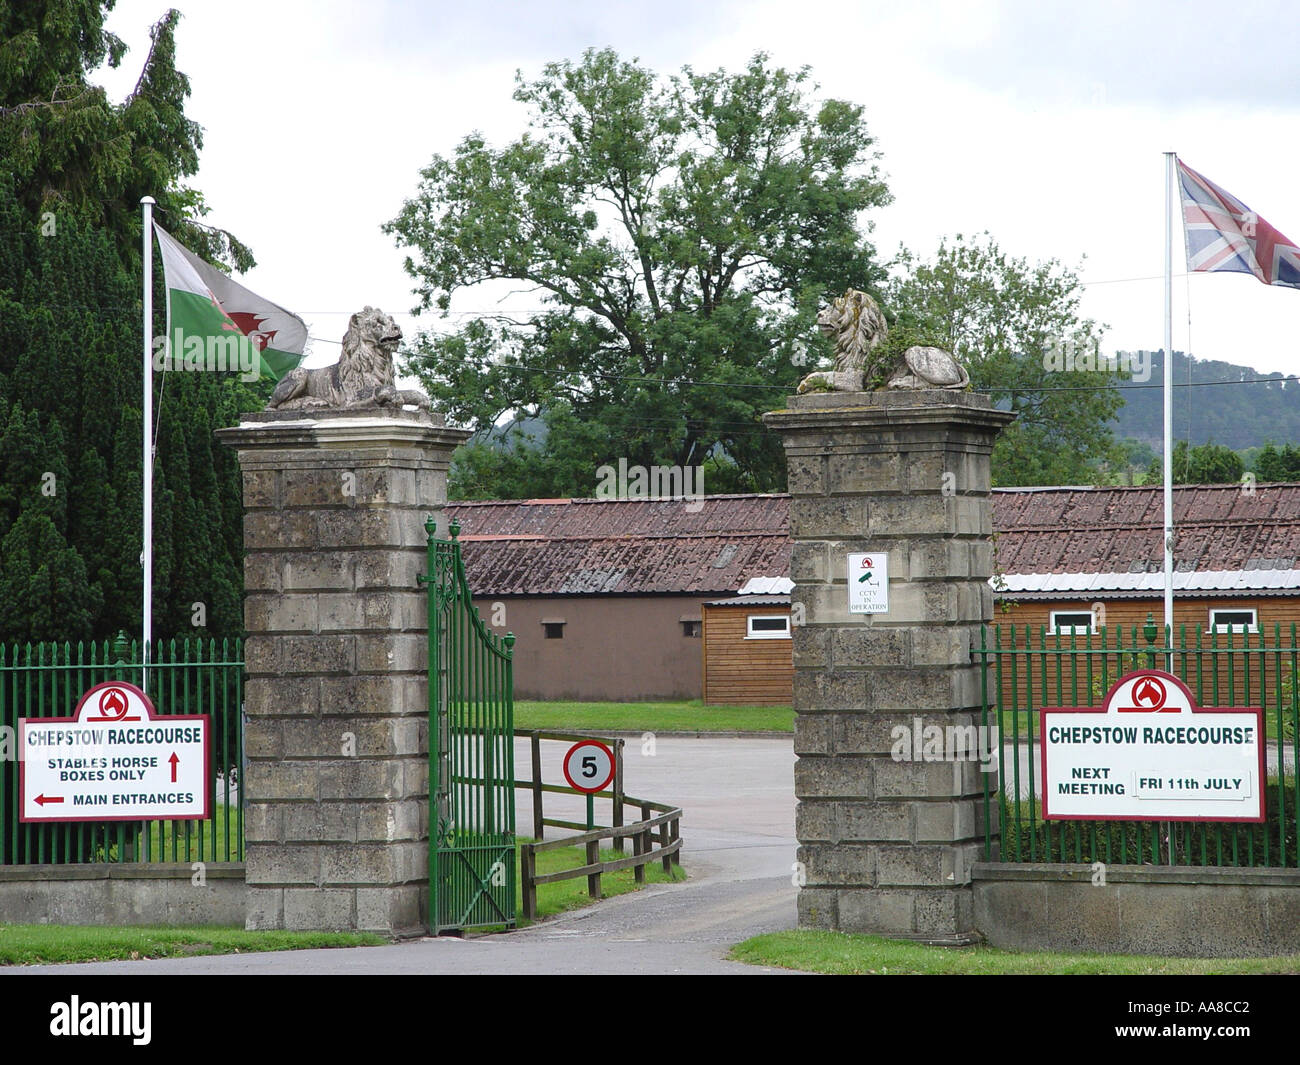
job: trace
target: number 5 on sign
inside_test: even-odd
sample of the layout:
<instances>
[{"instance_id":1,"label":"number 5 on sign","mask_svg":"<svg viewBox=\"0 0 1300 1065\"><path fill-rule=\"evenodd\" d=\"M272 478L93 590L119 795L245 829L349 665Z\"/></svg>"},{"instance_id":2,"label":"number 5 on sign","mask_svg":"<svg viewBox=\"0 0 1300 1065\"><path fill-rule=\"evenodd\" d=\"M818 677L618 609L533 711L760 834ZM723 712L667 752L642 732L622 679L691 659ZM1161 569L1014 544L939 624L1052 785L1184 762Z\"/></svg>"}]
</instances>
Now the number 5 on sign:
<instances>
[{"instance_id":1,"label":"number 5 on sign","mask_svg":"<svg viewBox=\"0 0 1300 1065\"><path fill-rule=\"evenodd\" d=\"M565 777L572 788L586 794L587 829L591 831L594 827L594 794L603 790L613 780L615 773L615 758L609 747L595 740L583 740L571 747L565 756L563 766Z\"/></svg>"},{"instance_id":2,"label":"number 5 on sign","mask_svg":"<svg viewBox=\"0 0 1300 1065\"><path fill-rule=\"evenodd\" d=\"M615 770L614 756L609 747L595 740L585 740L576 744L565 754L564 773L569 784L578 792L595 793L604 790L613 779Z\"/></svg>"},{"instance_id":3,"label":"number 5 on sign","mask_svg":"<svg viewBox=\"0 0 1300 1065\"><path fill-rule=\"evenodd\" d=\"M888 558L886 552L874 553L850 553L847 557L848 608L850 613L881 614L888 612Z\"/></svg>"}]
</instances>

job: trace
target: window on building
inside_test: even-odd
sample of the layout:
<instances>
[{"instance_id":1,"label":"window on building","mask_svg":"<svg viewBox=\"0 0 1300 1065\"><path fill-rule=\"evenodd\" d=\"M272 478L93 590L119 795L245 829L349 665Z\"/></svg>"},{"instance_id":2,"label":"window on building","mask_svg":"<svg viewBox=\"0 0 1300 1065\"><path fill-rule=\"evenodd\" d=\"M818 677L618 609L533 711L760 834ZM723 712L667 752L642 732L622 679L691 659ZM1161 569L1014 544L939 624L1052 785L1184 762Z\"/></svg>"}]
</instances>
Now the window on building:
<instances>
[{"instance_id":1,"label":"window on building","mask_svg":"<svg viewBox=\"0 0 1300 1065\"><path fill-rule=\"evenodd\" d=\"M1211 609L1209 613L1209 623L1210 631L1216 633L1241 633L1258 631L1257 612L1253 609Z\"/></svg>"},{"instance_id":2,"label":"window on building","mask_svg":"<svg viewBox=\"0 0 1300 1065\"><path fill-rule=\"evenodd\" d=\"M684 637L699 638L702 634L702 621L698 619L682 619L681 622Z\"/></svg>"},{"instance_id":3,"label":"window on building","mask_svg":"<svg viewBox=\"0 0 1300 1065\"><path fill-rule=\"evenodd\" d=\"M1054 633L1087 635L1095 631L1094 626L1095 617L1092 611L1061 610L1063 611L1051 611L1049 617L1049 630Z\"/></svg>"},{"instance_id":4,"label":"window on building","mask_svg":"<svg viewBox=\"0 0 1300 1065\"><path fill-rule=\"evenodd\" d=\"M564 635L565 622L561 620L543 620L542 623L545 639L562 639Z\"/></svg>"},{"instance_id":5,"label":"window on building","mask_svg":"<svg viewBox=\"0 0 1300 1065\"><path fill-rule=\"evenodd\" d=\"M790 638L790 618L786 615L752 615L747 618L747 638L761 639Z\"/></svg>"}]
</instances>

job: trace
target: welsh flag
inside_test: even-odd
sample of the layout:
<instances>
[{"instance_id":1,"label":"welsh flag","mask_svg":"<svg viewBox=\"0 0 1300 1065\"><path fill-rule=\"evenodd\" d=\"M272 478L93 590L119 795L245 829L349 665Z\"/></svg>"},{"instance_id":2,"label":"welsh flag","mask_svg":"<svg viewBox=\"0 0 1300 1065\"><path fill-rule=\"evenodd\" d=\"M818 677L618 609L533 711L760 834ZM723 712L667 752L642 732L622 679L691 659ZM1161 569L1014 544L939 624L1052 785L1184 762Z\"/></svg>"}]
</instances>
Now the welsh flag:
<instances>
[{"instance_id":1,"label":"welsh flag","mask_svg":"<svg viewBox=\"0 0 1300 1065\"><path fill-rule=\"evenodd\" d=\"M155 224L154 228L162 254L167 292L167 343L172 367L223 369L255 369L258 376L268 376L277 381L302 362L308 334L305 323L296 315L252 292L210 266Z\"/></svg>"}]
</instances>

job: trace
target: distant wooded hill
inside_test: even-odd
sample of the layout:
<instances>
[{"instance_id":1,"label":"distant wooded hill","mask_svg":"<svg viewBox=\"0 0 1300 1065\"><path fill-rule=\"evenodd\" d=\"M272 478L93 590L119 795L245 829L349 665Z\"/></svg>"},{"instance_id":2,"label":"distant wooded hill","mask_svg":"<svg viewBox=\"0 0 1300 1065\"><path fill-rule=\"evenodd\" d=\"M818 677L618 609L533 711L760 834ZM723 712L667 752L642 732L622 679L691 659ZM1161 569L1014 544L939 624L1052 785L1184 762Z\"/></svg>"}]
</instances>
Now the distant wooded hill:
<instances>
[{"instance_id":1,"label":"distant wooded hill","mask_svg":"<svg viewBox=\"0 0 1300 1065\"><path fill-rule=\"evenodd\" d=\"M1270 441L1280 444L1300 440L1300 381L1277 374L1265 374L1246 366L1217 361L1199 360L1174 352L1173 434L1175 438L1190 439L1193 445L1210 441L1238 450L1258 446ZM1162 395L1163 355L1154 352L1148 388L1122 387L1125 403L1118 413L1115 429L1116 438L1131 437L1159 448L1162 435ZM1256 383L1235 383L1262 378ZM1208 383L1225 381L1234 383L1219 385Z\"/></svg>"}]
</instances>

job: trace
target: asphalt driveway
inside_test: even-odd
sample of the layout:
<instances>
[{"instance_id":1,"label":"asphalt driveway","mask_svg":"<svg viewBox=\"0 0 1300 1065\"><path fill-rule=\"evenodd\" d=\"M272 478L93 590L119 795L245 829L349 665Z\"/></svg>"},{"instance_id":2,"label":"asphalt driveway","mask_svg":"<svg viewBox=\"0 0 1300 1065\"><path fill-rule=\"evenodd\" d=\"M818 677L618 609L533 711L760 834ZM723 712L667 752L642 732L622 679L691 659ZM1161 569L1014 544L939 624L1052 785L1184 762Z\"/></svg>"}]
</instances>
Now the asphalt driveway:
<instances>
[{"instance_id":1,"label":"asphalt driveway","mask_svg":"<svg viewBox=\"0 0 1300 1065\"><path fill-rule=\"evenodd\" d=\"M628 794L651 800L672 802L682 807L683 866L691 876L685 883L651 887L508 934L415 940L381 947L297 951L21 968L10 972L287 974L371 973L376 974L760 973L764 970L723 960L729 945L759 933L795 927L797 893L790 879L795 858L792 738L687 738L659 737L652 755L643 755L640 741L628 740L625 757L625 787ZM547 755L543 779L554 778L559 747ZM519 828L532 824L527 796L521 796ZM527 776L528 757L521 750L518 764ZM575 821L582 815L581 799L570 810ZM553 815L548 795L548 816L566 816L561 805Z\"/></svg>"}]
</instances>

